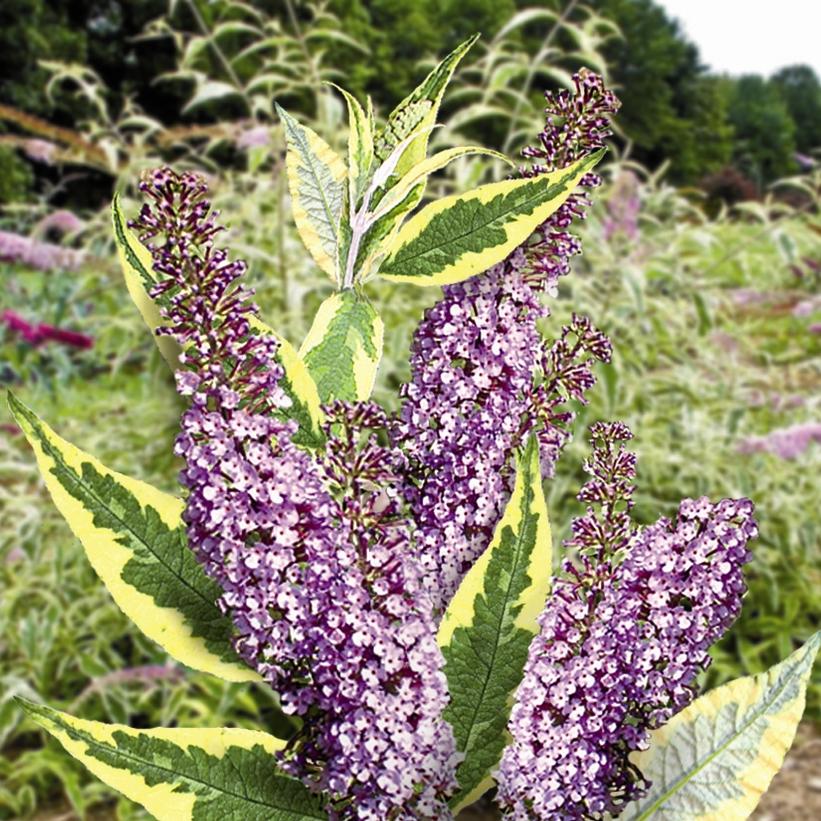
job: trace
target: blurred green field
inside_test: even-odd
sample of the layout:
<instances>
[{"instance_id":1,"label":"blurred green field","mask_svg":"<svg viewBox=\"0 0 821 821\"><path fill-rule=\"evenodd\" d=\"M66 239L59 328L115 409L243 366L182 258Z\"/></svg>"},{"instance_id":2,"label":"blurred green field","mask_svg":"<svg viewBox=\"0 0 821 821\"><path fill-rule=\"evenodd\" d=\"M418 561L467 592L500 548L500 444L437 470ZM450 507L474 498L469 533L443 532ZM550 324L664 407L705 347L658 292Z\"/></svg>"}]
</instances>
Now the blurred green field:
<instances>
[{"instance_id":1,"label":"blurred green field","mask_svg":"<svg viewBox=\"0 0 821 821\"><path fill-rule=\"evenodd\" d=\"M589 219L581 227L585 251L561 286L542 331L553 336L573 311L587 313L613 339L614 362L599 368L591 405L576 408L575 435L547 486L556 548L569 532L586 453L585 427L597 419L622 419L634 430L639 469L636 515L642 522L673 513L682 497L748 495L756 504L761 531L747 575L749 591L742 617L715 650L705 686L768 668L817 630L821 608L821 435L818 424L821 401L821 216L821 172L785 181L771 197L706 217L699 193L675 189L623 156L613 157ZM25 818L55 807L81 815L98 806L127 819L145 816L97 782L22 716L11 700L19 695L95 719L146 726L266 726L276 712L265 688L228 684L178 667L135 630L111 600L45 492L31 454L4 405L0 409L0 819ZM0 381L68 439L115 469L175 492L178 464L170 452L181 407L170 376L125 290L113 251L106 208L88 209L60 242L84 255L42 271L30 263L0 262L4 310L94 337L94 348L79 350L53 343L32 346L8 326L0 326ZM84 168L100 162L113 185L125 191L128 214L138 207L133 188L139 172L162 159L207 171L235 253L246 258L265 320L298 345L330 285L306 258L291 222L282 167L282 136L258 111L266 138L219 162L219 146L236 139L237 124L217 123L209 134L170 135L169 128L88 130L73 162ZM415 324L439 292L371 283L367 291L386 322L386 346L375 395L387 408L397 407L397 386L408 376L408 349ZM497 105L491 72L476 71L457 82L457 126L436 136L443 146L456 139L459 125ZM50 208L40 203L4 210L0 230L53 243L55 237L41 226ZM431 187L432 197L502 171L465 160ZM513 136L539 124L538 97L498 128ZM787 429L805 445L785 459L768 435ZM821 721L821 668L809 694L808 719ZM317 115L316 127L339 143L336 118ZM88 145L101 147L108 160L90 156ZM489 65L506 50L483 54ZM310 83L325 76L317 65Z\"/></svg>"}]
</instances>

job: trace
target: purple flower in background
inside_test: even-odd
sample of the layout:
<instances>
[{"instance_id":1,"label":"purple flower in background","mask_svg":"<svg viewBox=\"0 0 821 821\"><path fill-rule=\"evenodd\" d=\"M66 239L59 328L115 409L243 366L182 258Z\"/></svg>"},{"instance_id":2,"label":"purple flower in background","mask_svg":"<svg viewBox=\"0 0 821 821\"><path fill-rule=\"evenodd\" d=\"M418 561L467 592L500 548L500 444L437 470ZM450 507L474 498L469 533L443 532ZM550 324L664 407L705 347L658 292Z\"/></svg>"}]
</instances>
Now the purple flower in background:
<instances>
[{"instance_id":1,"label":"purple flower in background","mask_svg":"<svg viewBox=\"0 0 821 821\"><path fill-rule=\"evenodd\" d=\"M620 173L614 182L611 194L606 203L607 215L603 222L605 239L609 240L616 236L621 235L630 241L638 238L639 230L638 221L641 205L639 194L639 181L637 176L632 172L628 170Z\"/></svg>"},{"instance_id":2,"label":"purple flower in background","mask_svg":"<svg viewBox=\"0 0 821 821\"><path fill-rule=\"evenodd\" d=\"M592 361L610 359L610 342L583 317L576 317L552 345L543 341L536 324L550 312L539 302L542 291L554 292L558 277L569 271L569 258L580 250L578 241L565 232L574 218L583 216L587 198L575 193L532 237L503 262L478 277L443 288L443 298L426 313L413 339L410 382L401 388L403 403L394 436L409 458L406 493L417 527L416 538L425 581L436 612L440 612L454 593L462 576L487 546L512 488L511 455L532 430L538 430L544 471L549 476L566 439L572 414L561 407L569 399L584 401L584 392L593 384ZM523 153L541 163L522 173L531 175L562 168L602 146L610 132L607 117L619 104L597 76L582 71L576 78L576 93L547 94L547 126L538 146ZM597 175L587 174L580 185L588 188L600 184Z\"/></svg>"},{"instance_id":3,"label":"purple flower in background","mask_svg":"<svg viewBox=\"0 0 821 821\"><path fill-rule=\"evenodd\" d=\"M816 296L801 301L795 304L792 309L793 316L798 317L805 317L810 316L821 309L821 296Z\"/></svg>"},{"instance_id":4,"label":"purple flower in background","mask_svg":"<svg viewBox=\"0 0 821 821\"><path fill-rule=\"evenodd\" d=\"M50 213L37 223L36 230L40 232L44 232L55 231L61 234L69 234L77 232L84 227L85 222L75 214L68 210L62 209Z\"/></svg>"},{"instance_id":5,"label":"purple flower in background","mask_svg":"<svg viewBox=\"0 0 821 821\"><path fill-rule=\"evenodd\" d=\"M235 142L236 147L240 149L245 149L259 147L263 147L269 144L271 139L270 132L270 127L265 125L259 125L242 131L237 136Z\"/></svg>"},{"instance_id":6,"label":"purple flower in background","mask_svg":"<svg viewBox=\"0 0 821 821\"><path fill-rule=\"evenodd\" d=\"M760 452L768 452L786 460L792 460L804 453L812 442L821 442L821 423L807 422L794 425L790 427L775 430L763 436L748 437L740 442L738 446L738 452L745 454Z\"/></svg>"},{"instance_id":7,"label":"purple flower in background","mask_svg":"<svg viewBox=\"0 0 821 821\"><path fill-rule=\"evenodd\" d=\"M38 138L26 138L20 143L25 154L34 161L49 165L53 165L55 162L60 149L56 143L46 140Z\"/></svg>"},{"instance_id":8,"label":"purple flower in background","mask_svg":"<svg viewBox=\"0 0 821 821\"><path fill-rule=\"evenodd\" d=\"M534 639L508 728L514 741L506 748L497 774L499 803L511 819L588 819L618 813L646 787L642 774L629 762L630 752L647 747L648 734L693 700L695 677L710 664L708 650L737 617L745 588L741 567L751 558L745 544L757 535L752 503L747 500L724 500L714 505L706 498L682 501L675 522L663 518L649 527L635 528L630 517L636 457L618 443L632 436L625 426L618 424L592 426L593 456L584 467L592 477L578 496L589 505L586 515L573 522L573 537L567 544L579 553L576 565L567 559L540 620L540 634Z\"/></svg>"},{"instance_id":9,"label":"purple flower in background","mask_svg":"<svg viewBox=\"0 0 821 821\"><path fill-rule=\"evenodd\" d=\"M48 341L53 341L71 347L82 349L89 349L93 347L94 341L92 337L81 333L64 329L45 323L32 324L15 312L7 308L0 316L0 320L13 332L19 335L32 346L37 347Z\"/></svg>"},{"instance_id":10,"label":"purple flower in background","mask_svg":"<svg viewBox=\"0 0 821 821\"><path fill-rule=\"evenodd\" d=\"M71 249L52 243L37 240L7 231L0 231L0 261L14 263L18 263L43 271L63 269L68 270L77 270L83 265L87 258L86 253L81 250Z\"/></svg>"}]
</instances>

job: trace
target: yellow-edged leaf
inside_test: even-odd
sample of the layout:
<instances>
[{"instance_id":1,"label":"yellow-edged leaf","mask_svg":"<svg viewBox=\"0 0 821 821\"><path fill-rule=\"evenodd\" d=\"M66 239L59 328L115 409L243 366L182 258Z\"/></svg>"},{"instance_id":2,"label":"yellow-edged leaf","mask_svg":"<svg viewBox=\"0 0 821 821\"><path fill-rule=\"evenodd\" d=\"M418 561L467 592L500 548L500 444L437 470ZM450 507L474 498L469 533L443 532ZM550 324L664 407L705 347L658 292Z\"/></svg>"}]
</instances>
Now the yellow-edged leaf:
<instances>
[{"instance_id":1,"label":"yellow-edged leaf","mask_svg":"<svg viewBox=\"0 0 821 821\"><path fill-rule=\"evenodd\" d=\"M60 437L10 393L9 402L12 413L34 451L43 479L56 505L85 550L88 559L122 611L148 636L179 662L230 681L257 681L261 678L235 654L231 641L233 629L230 619L221 612L216 602L222 591L217 583L207 576L188 547L182 519L183 501L146 484L108 469L96 459Z\"/></svg>"},{"instance_id":2,"label":"yellow-edged leaf","mask_svg":"<svg viewBox=\"0 0 821 821\"><path fill-rule=\"evenodd\" d=\"M419 129L424 129L404 151L396 167L396 174L401 177L426 157L430 129L435 125L440 104L446 88L458 64L478 38L478 34L460 44L435 67L420 85L391 112L384 128L377 136L375 143L375 153L378 160L384 161L403 140Z\"/></svg>"},{"instance_id":3,"label":"yellow-edged leaf","mask_svg":"<svg viewBox=\"0 0 821 821\"><path fill-rule=\"evenodd\" d=\"M653 783L646 796L630 805L621 817L625 819L652 819L659 821L741 821L751 815L782 763L791 745L805 706L806 691L814 660L821 644L821 633L817 633L803 647L765 673L738 679L708 692L654 733L648 750L634 756L634 762Z\"/></svg>"},{"instance_id":4,"label":"yellow-edged leaf","mask_svg":"<svg viewBox=\"0 0 821 821\"><path fill-rule=\"evenodd\" d=\"M517 179L484 185L467 193L443 198L426 206L403 226L392 241L379 273L390 280L425 286L445 285L461 281L486 270L501 261L528 238L532 232L567 200L582 177L596 165L604 154L603 148L562 170L527 179Z\"/></svg>"},{"instance_id":5,"label":"yellow-edged leaf","mask_svg":"<svg viewBox=\"0 0 821 821\"><path fill-rule=\"evenodd\" d=\"M346 172L345 163L322 138L309 128L301 124L277 105L276 109L283 123L288 147L286 162L293 215L299 233L307 249L320 268L327 273L333 282L338 283L337 260L339 236L339 224L343 209Z\"/></svg>"},{"instance_id":6,"label":"yellow-edged leaf","mask_svg":"<svg viewBox=\"0 0 821 821\"><path fill-rule=\"evenodd\" d=\"M151 332L162 355L173 371L179 367L179 356L181 349L177 342L170 336L158 336L153 332L163 324L158 307L149 295L150 288L158 280L153 270L153 261L150 253L128 227L121 210L119 194L115 194L112 203L112 222L119 260L129 294Z\"/></svg>"},{"instance_id":7,"label":"yellow-edged leaf","mask_svg":"<svg viewBox=\"0 0 821 821\"><path fill-rule=\"evenodd\" d=\"M320 427L324 419L317 386L297 350L287 339L270 328L254 315L249 317L250 325L262 334L275 337L278 341L277 359L282 366L284 373L280 380L279 385L288 396L292 403L285 415L298 423L299 428L291 439L297 444L315 447L320 445L325 439Z\"/></svg>"},{"instance_id":8,"label":"yellow-edged leaf","mask_svg":"<svg viewBox=\"0 0 821 821\"><path fill-rule=\"evenodd\" d=\"M142 806L159 821L204 821L228 819L247 821L302 821L328 818L320 800L298 781L279 771L277 755L286 742L264 732L231 728L204 729L164 728L139 730L123 725L84 720L50 708L17 699L29 717L48 732L76 759L101 781Z\"/></svg>"},{"instance_id":9,"label":"yellow-edged leaf","mask_svg":"<svg viewBox=\"0 0 821 821\"><path fill-rule=\"evenodd\" d=\"M499 152L479 146L462 146L444 150L425 160L409 170L387 193L380 202L375 217L379 217L390 211L405 199L419 183L423 183L430 175L443 168L451 162L458 158L470 155L487 155L511 165L514 165L505 155Z\"/></svg>"},{"instance_id":10,"label":"yellow-edged leaf","mask_svg":"<svg viewBox=\"0 0 821 821\"><path fill-rule=\"evenodd\" d=\"M299 353L318 389L320 399L324 404L337 399L348 401L367 400L372 392L383 347L384 324L370 303L354 289L348 289L334 294L322 303Z\"/></svg>"},{"instance_id":11,"label":"yellow-edged leaf","mask_svg":"<svg viewBox=\"0 0 821 821\"><path fill-rule=\"evenodd\" d=\"M478 799L492 784L491 772L498 763L507 740L505 729L514 694L521 680L531 640L538 630L537 619L544 606L550 588L552 544L546 501L543 493L537 440L532 436L517 462L517 475L513 492L488 548L466 575L448 607L438 632L438 642L445 658L445 669L451 700L443 715L453 726L457 749L466 755L456 773L461 789L451 800L451 806L457 811Z\"/></svg>"},{"instance_id":12,"label":"yellow-edged leaf","mask_svg":"<svg viewBox=\"0 0 821 821\"><path fill-rule=\"evenodd\" d=\"M374 152L372 120L355 97L345 90L333 83L329 83L345 97L349 116L348 159L348 181L350 201L350 213L354 212L357 200L366 187L373 160Z\"/></svg>"}]
</instances>

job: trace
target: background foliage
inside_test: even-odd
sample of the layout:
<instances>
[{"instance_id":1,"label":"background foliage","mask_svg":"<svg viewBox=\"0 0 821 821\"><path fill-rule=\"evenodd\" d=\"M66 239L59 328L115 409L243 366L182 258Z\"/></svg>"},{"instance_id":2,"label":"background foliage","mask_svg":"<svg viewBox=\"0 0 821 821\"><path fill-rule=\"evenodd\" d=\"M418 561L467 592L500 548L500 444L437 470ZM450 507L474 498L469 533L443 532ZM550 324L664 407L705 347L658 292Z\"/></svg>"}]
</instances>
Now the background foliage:
<instances>
[{"instance_id":1,"label":"background foliage","mask_svg":"<svg viewBox=\"0 0 821 821\"><path fill-rule=\"evenodd\" d=\"M383 0L343 2L156 0L7 0L0 9L0 258L3 281L0 379L69 439L117 469L173 492L178 466L170 452L180 409L168 373L124 292L109 234L108 205L114 188L124 190L126 212L135 211L134 185L140 171L164 161L207 172L235 254L246 256L266 321L298 344L329 285L302 249L290 219L283 169L283 137L271 107L276 98L338 147L345 127L341 102L321 83L335 79L386 111L406 93L433 59L476 29L484 34L445 101L438 147L466 139L514 153L541 128L541 91L563 84L580 64L605 72L624 100L621 133L584 234L585 253L564 282L543 331L550 336L572 310L588 312L614 339L616 357L600 374L592 405L578 409L575 439L547 486L556 555L578 505L586 423L620 417L634 429L639 460L638 516L647 522L673 510L681 496L746 494L756 500L761 526L744 614L717 651L706 685L767 668L807 638L818 623L821 580L818 553L821 451L818 445L821 243L820 172L796 163L796 150L807 167L821 140L821 86L809 67L786 68L773 77L711 77L701 67L696 49L652 0L547 1L538 4L508 0ZM46 496L27 448L3 408L0 425L0 818L26 817L39 811L110 812L118 801L58 750L10 704L16 694L91 718L145 725L266 726L272 706L263 689L226 684L177 668L131 627L109 598ZM394 408L414 326L438 292L375 285L370 291L390 333L376 391L378 400ZM430 185L431 196L505 173L484 159L466 159ZM95 341L89 350L52 341L33 344L8 318L8 310L31 325L83 332ZM821 717L821 681L816 679L810 698L810 718ZM119 817L135 817L135 809L120 802Z\"/></svg>"}]
</instances>

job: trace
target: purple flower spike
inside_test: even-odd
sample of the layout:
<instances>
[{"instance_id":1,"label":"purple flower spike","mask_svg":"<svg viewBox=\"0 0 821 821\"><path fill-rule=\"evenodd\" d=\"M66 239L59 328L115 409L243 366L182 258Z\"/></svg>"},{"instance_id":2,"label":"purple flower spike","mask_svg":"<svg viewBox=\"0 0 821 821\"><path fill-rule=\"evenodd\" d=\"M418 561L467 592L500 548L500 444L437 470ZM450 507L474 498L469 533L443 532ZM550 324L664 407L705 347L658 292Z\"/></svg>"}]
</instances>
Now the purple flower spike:
<instances>
[{"instance_id":1,"label":"purple flower spike","mask_svg":"<svg viewBox=\"0 0 821 821\"><path fill-rule=\"evenodd\" d=\"M175 449L187 462L180 479L189 492L185 514L190 543L206 570L225 590L219 604L237 626L236 649L280 694L284 710L309 717L283 755L283 766L314 788L330 793L330 816L341 819L436 819L449 817L447 798L455 788L455 747L451 729L441 717L448 695L428 599L423 595L402 512L398 475L406 462L401 452L378 445L376 431L385 427L388 419L375 405L328 407L326 458L322 462L292 444L295 426L270 415L287 401L278 384L283 372L274 360L277 341L252 333L250 293L236 282L245 269L212 244L218 230L198 177L161 170L143 186L153 201L136 224L146 240L162 234L166 242L152 249L156 269L167 276L155 289L167 328L185 347L177 377L179 392L192 398Z\"/></svg>"},{"instance_id":2,"label":"purple flower spike","mask_svg":"<svg viewBox=\"0 0 821 821\"><path fill-rule=\"evenodd\" d=\"M574 415L563 407L569 398L581 401L594 380L591 369L592 360L610 361L610 342L583 317L577 316L552 345L545 345L536 323L550 313L538 297L543 290L554 292L559 275L569 272L569 257L581 250L577 240L565 232L573 218L582 216L588 201L581 195L573 195L532 237L505 260L482 275L443 289L443 298L427 312L414 337L411 362L412 380L402 388L403 405L395 435L409 457L407 496L418 529L416 537L426 585L437 613L442 613L466 571L487 546L512 488L511 455L531 431L538 430L543 470L549 476L569 435L568 426ZM538 146L522 152L541 163L522 173L528 176L563 168L601 146L610 133L607 116L618 108L618 102L597 76L583 70L576 77L576 93L548 94L547 125ZM582 181L583 188L599 184L599 178L588 173Z\"/></svg>"},{"instance_id":3,"label":"purple flower spike","mask_svg":"<svg viewBox=\"0 0 821 821\"><path fill-rule=\"evenodd\" d=\"M620 103L616 96L605 87L600 77L585 68L573 77L576 91L546 92L546 127L539 137L539 146L525 148L522 155L537 162L530 168L523 171L523 175L529 176L561 169L603 146L610 135L610 117L618 111ZM574 194L537 230L527 245L527 252L534 275L538 276L545 290L552 296L556 295L559 278L570 273L570 258L581 252L581 243L567 230L575 219L584 219L591 202L584 192ZM592 172L585 175L580 184L580 188L591 190L601 185L601 178Z\"/></svg>"},{"instance_id":4,"label":"purple flower spike","mask_svg":"<svg viewBox=\"0 0 821 821\"><path fill-rule=\"evenodd\" d=\"M310 628L328 584L309 591L305 568L334 554L336 540L347 536L332 529L335 507L313 459L290 442L295 427L269 414L289 401L278 384L283 372L274 359L278 344L274 338L252 334L248 317L256 312L251 293L237 282L246 270L243 261L229 261L226 251L216 248L213 241L220 229L205 197L206 187L201 177L160 168L143 181L141 188L151 199L134 224L145 243L162 236L162 245L151 245L155 270L167 276L153 290L167 325L158 332L173 336L185 347L177 377L178 391L191 399L191 407L184 413L175 452L187 461L179 479L188 492L185 514L189 543L206 570L224 588L219 607L231 615L238 632L234 643L239 654L280 693L285 711L303 714L319 697L311 685L310 661L314 646Z\"/></svg>"},{"instance_id":5,"label":"purple flower spike","mask_svg":"<svg viewBox=\"0 0 821 821\"><path fill-rule=\"evenodd\" d=\"M341 518L350 537L337 545L338 574L331 580L326 612L320 614L325 640L319 645L313 665L321 713L308 729L298 748L298 771L320 770L318 786L346 799L336 807L333 817L379 821L386 819L449 819L447 798L455 789L456 752L452 731L441 715L449 696L429 604L421 589L419 571L410 547L408 522L403 518L399 476L406 460L397 449L380 445L377 438L389 421L378 405L336 403L327 409L327 443L325 465L327 483L339 504Z\"/></svg>"},{"instance_id":6,"label":"purple flower spike","mask_svg":"<svg viewBox=\"0 0 821 821\"><path fill-rule=\"evenodd\" d=\"M641 773L628 761L631 751L646 748L649 733L693 701L695 676L710 664L708 648L725 633L738 614L745 587L741 568L750 558L746 543L758 534L750 500L724 500L714 505L706 498L682 501L675 523L663 518L647 528L634 528L629 517L636 458L617 443L631 436L623 424L593 426L594 454L585 467L592 477L578 497L591 505L585 516L574 522L571 545L579 552L578 564L567 563L540 618L540 634L534 639L508 727L513 739L505 752L497 774L499 803L511 819L591 819L618 813L647 787Z\"/></svg>"}]
</instances>

